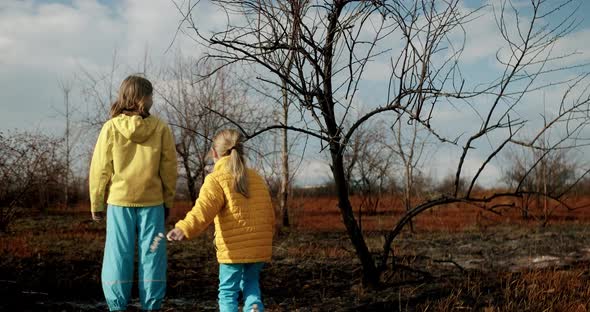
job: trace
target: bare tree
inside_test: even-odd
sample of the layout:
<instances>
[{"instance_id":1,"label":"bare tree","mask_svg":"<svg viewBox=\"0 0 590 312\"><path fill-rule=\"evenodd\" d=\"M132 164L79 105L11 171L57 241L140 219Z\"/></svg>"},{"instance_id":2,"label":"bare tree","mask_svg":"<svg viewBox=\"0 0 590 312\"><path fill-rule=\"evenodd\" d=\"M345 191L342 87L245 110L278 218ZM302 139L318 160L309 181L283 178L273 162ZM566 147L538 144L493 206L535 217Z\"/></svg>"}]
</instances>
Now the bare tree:
<instances>
[{"instance_id":1,"label":"bare tree","mask_svg":"<svg viewBox=\"0 0 590 312\"><path fill-rule=\"evenodd\" d=\"M82 193L80 188L82 184L77 182L86 178L76 174L76 168L83 164L80 160L80 148L84 149L89 146L79 144L81 136L85 133L84 128L79 126L80 119L80 107L72 102L72 98L78 102L77 89L74 79L58 79L57 85L63 97L63 102L61 106L51 108L56 113L51 117L63 119L65 127L62 140L60 142L63 153L63 159L65 163L64 172L58 175L64 180L60 182L62 195L61 205L67 209L70 205L80 199ZM89 130L95 130L91 126ZM84 122L89 120L81 120Z\"/></svg>"},{"instance_id":2,"label":"bare tree","mask_svg":"<svg viewBox=\"0 0 590 312\"><path fill-rule=\"evenodd\" d=\"M298 134L289 136L283 129L273 132L269 132L270 135L253 138L248 141L255 149L257 168L261 168L266 181L270 188L271 195L277 199L278 209L282 227L290 227L293 221L291 214L292 183L295 179L299 171L305 164L304 156L307 148L307 137ZM278 119L276 123L283 124L290 124L288 119L289 113L288 109L282 106L277 109L276 113Z\"/></svg>"},{"instance_id":3,"label":"bare tree","mask_svg":"<svg viewBox=\"0 0 590 312\"><path fill-rule=\"evenodd\" d=\"M64 144L65 156L65 165L66 167L64 175L64 206L68 209L70 202L70 198L71 192L70 188L72 168L72 153L75 141L80 134L72 130L72 125L74 110L71 101L71 94L73 87L72 81L59 80L58 84L63 96L63 110L58 111L59 115L64 118L65 122Z\"/></svg>"},{"instance_id":4,"label":"bare tree","mask_svg":"<svg viewBox=\"0 0 590 312\"><path fill-rule=\"evenodd\" d=\"M282 216L282 225L285 227L290 227L288 204L290 184L291 184L289 165L289 145L288 130L285 128L281 129L282 136L281 145L281 161L282 167L281 174L280 201L279 205ZM291 105L290 97L287 91L288 83L283 79L281 83L282 85L282 125L289 125L289 109ZM292 62L289 60L286 71L287 72L291 70Z\"/></svg>"},{"instance_id":5,"label":"bare tree","mask_svg":"<svg viewBox=\"0 0 590 312\"><path fill-rule=\"evenodd\" d=\"M515 151L509 154L509 159L510 165L504 174L504 178L510 188L518 188L525 192L520 199L520 203L521 215L525 220L531 217L536 218L540 221L541 226L546 226L552 213L552 209L550 209L549 197L543 195L548 194L556 198L561 198L569 191L571 187L578 178L576 174L577 165L571 157L568 156L569 149L552 149L549 153L545 154L545 150L524 147L520 154ZM531 204L534 203L533 207L538 209L542 208L538 217L531 213ZM541 147L548 148L546 139L543 139L540 144ZM557 201L557 206L562 206L562 201Z\"/></svg>"},{"instance_id":6,"label":"bare tree","mask_svg":"<svg viewBox=\"0 0 590 312\"><path fill-rule=\"evenodd\" d=\"M114 49L111 59L110 65L104 69L94 70L84 67L80 67L76 75L77 80L75 85L79 86L83 101L86 106L85 115L81 118L80 122L94 139L104 123L110 118L110 109L117 97L117 93L121 82L125 77L131 74L148 76L156 73L155 66L152 64L148 49L143 52L143 59L139 62L135 64L123 64L119 58L118 51Z\"/></svg>"},{"instance_id":7,"label":"bare tree","mask_svg":"<svg viewBox=\"0 0 590 312\"><path fill-rule=\"evenodd\" d=\"M497 52L498 63L504 68L502 75L481 89L462 93L463 82L458 92L446 98L462 100L480 116L480 127L470 135L463 144L454 179L454 190L449 194L418 204L402 217L393 230L387 235L380 267L385 267L392 241L412 218L430 208L450 203L463 202L492 211L507 204L496 204L495 200L501 198L519 198L525 195L535 193L558 202L564 193L554 194L547 191L533 192L525 190L519 185L504 192L497 192L491 195L478 195L473 192L479 179L486 168L509 145L525 146L541 151L542 156L526 168L523 179L538 167L540 160L553 151L575 147L585 146L586 136L582 130L589 121L588 116L581 113L589 108L590 100L588 92L588 73L583 72L572 77L543 82L544 78L552 77L553 74L579 67L578 63L564 66L562 62L573 54L559 55L555 56L551 52L556 43L574 29L576 21L573 17L572 1L554 2L550 4L545 1L532 1L527 9L518 9L509 1L503 1L493 12L502 38L508 48ZM543 114L543 125L534 131L535 126L526 120L514 118L518 113L516 109L528 96L545 88L561 85L564 90L561 100L550 104L558 113L553 117ZM489 144L492 134L500 138L483 161L472 177L466 177L463 173L465 161L470 153L481 139L488 139ZM564 130L554 141L544 146L539 139L553 128ZM477 98L483 98L489 101L485 109L477 109L473 103ZM530 139L519 134L524 127L535 134ZM570 8L570 13L561 18L556 16L556 12ZM433 134L443 141L448 141L435 130ZM522 16L524 11L530 14L525 20ZM428 118L435 118L431 110ZM566 127L559 126L567 123ZM429 130L430 123L426 123Z\"/></svg>"},{"instance_id":8,"label":"bare tree","mask_svg":"<svg viewBox=\"0 0 590 312\"><path fill-rule=\"evenodd\" d=\"M99 131L105 121L109 119L109 112L112 104L117 96L117 88L118 86L116 81L118 72L121 67L117 58L117 51L114 51L111 61L111 64L107 71L95 72L85 68L80 68L78 75L78 80L86 107L86 114L81 121L87 128L93 132L93 135Z\"/></svg>"},{"instance_id":9,"label":"bare tree","mask_svg":"<svg viewBox=\"0 0 590 312\"><path fill-rule=\"evenodd\" d=\"M265 75L257 77L260 81L290 93L306 121L303 126L276 124L253 131L241 130L250 138L275 129L286 129L306 134L319 140L330 155L332 171L342 219L362 266L364 281L367 285L376 285L388 261L393 240L414 217L433 207L459 202L466 202L483 207L497 198L520 196L524 192L520 188L486 197L478 197L472 192L479 178L491 161L509 144L525 145L540 149L537 138L549 128L562 126L565 121L569 122L567 130L560 140L551 144L549 150L577 143L571 139L582 136L583 125L587 122L588 93L583 91L587 83L587 74L544 83L543 79L576 66L563 66L562 62L568 55L551 55L552 47L575 27L576 23L571 14L558 21L557 12L571 8L573 1L552 2L533 0L527 9L517 8L507 0L494 9L497 25L506 47L497 54L498 64L504 68L500 76L490 82L474 83L464 81L459 65L463 44L452 39L454 35L468 32L467 24L481 18L480 10L464 11L459 0L443 1L356 1L346 0L324 1L219 1L210 1L228 14L228 22L224 30L208 33L197 25L191 14L199 5L178 6L185 22L195 31L195 40L209 49L203 60L214 59L222 63L210 73L237 63L266 71ZM461 148L452 192L415 204L386 236L378 264L369 249L353 212L344 162L344 154L356 132L362 125L378 116L389 116L392 126L399 122L399 114L419 124L442 143ZM532 139L523 138L519 132L527 123L525 119L514 118L516 109L529 94L547 87L563 86L567 84L568 88L561 103L554 103L560 114L548 120ZM389 59L391 77L382 101L356 119L350 116L367 64L382 58ZM469 121L480 126L460 128L459 133L451 134L434 121L446 103L472 110L477 118ZM465 178L464 165L467 158L486 138L490 150L464 190L459 189L460 181ZM285 72L283 63L277 64L276 59L289 60L282 56L292 53L293 69Z\"/></svg>"},{"instance_id":10,"label":"bare tree","mask_svg":"<svg viewBox=\"0 0 590 312\"><path fill-rule=\"evenodd\" d=\"M50 205L60 202L63 197L62 189L61 176L65 171L65 163L59 150L62 142L58 139L43 135L23 132L24 133L0 133L0 232L6 232L10 224L17 216L18 207L36 207L44 210Z\"/></svg>"},{"instance_id":11,"label":"bare tree","mask_svg":"<svg viewBox=\"0 0 590 312\"><path fill-rule=\"evenodd\" d=\"M286 127L281 130L282 135L281 158L282 169L281 172L281 182L279 207L282 215L282 224L285 228L290 226L288 205L289 193L291 178L289 167L289 146L288 131ZM289 86L288 82L284 77L281 80L282 103L281 107L282 111L282 124L286 126L290 124L289 119L289 110L291 106L292 96L288 90ZM285 77L290 76L293 67L295 54L293 51L286 51L286 54L277 54L276 64L282 64L282 72ZM297 39L297 34L298 30L296 21L290 19L301 15L295 11L293 14L286 16L288 25L291 25L292 35L285 40L292 41ZM296 10L302 8L299 6L285 6L289 3L282 3L282 10Z\"/></svg>"},{"instance_id":12,"label":"bare tree","mask_svg":"<svg viewBox=\"0 0 590 312\"><path fill-rule=\"evenodd\" d=\"M362 214L373 215L377 214L379 206L383 204L386 197L392 193L391 191L396 188L395 181L395 154L391 150L388 144L389 137L383 122L375 122L371 124L365 124L356 131L345 151L344 158L345 171L351 194L355 194L360 197L360 202L357 208L358 212L357 217L359 227L362 232Z\"/></svg>"},{"instance_id":13,"label":"bare tree","mask_svg":"<svg viewBox=\"0 0 590 312\"><path fill-rule=\"evenodd\" d=\"M424 200L424 198L416 198L420 195L418 191L418 185L419 179L422 174L419 169L423 164L425 154L427 151L427 145L429 136L429 132L425 131L418 122L410 119L407 123L403 122L403 116L401 113L398 118L402 120L396 121L397 129L392 129L393 133L393 143L390 149L400 158L403 172L401 185L402 193L402 201L406 211L410 211L414 207L414 202ZM414 225L410 219L409 225L412 232L414 231Z\"/></svg>"},{"instance_id":14,"label":"bare tree","mask_svg":"<svg viewBox=\"0 0 590 312\"><path fill-rule=\"evenodd\" d=\"M247 91L236 74L227 70L220 70L206 80L196 80L200 71L210 70L210 67L196 67L196 62L190 58L178 54L174 64L163 68L160 80L156 85L155 91L165 103L163 110L173 130L175 136L177 153L182 165L188 193L191 201L196 200L199 188L207 174L206 167L212 138L218 130L228 124L227 120L212 112L212 110L218 111L242 123L248 123L248 118L259 114L252 114L246 101Z\"/></svg>"}]
</instances>

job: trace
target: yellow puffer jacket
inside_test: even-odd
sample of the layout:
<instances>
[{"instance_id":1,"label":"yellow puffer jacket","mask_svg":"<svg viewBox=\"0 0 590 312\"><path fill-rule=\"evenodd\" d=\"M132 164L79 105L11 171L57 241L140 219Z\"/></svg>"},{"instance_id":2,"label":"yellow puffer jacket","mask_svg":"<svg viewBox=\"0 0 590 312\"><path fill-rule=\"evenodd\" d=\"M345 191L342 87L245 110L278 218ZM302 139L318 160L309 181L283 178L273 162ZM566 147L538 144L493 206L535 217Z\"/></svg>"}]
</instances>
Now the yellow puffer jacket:
<instances>
[{"instance_id":1,"label":"yellow puffer jacket","mask_svg":"<svg viewBox=\"0 0 590 312\"><path fill-rule=\"evenodd\" d=\"M164 203L168 209L173 206L176 186L177 172L177 166L175 144L170 130L166 123L154 116L143 118L139 116L129 116L122 114L111 119L105 123L99 135L93 155L89 175L89 187L92 212L104 211L105 194L108 188L108 203L115 205L127 207L142 207L158 205Z\"/></svg>"},{"instance_id":2,"label":"yellow puffer jacket","mask_svg":"<svg viewBox=\"0 0 590 312\"><path fill-rule=\"evenodd\" d=\"M272 255L272 243L274 231L275 217L274 210L269 192L264 180L255 170L247 169L247 176L249 197L245 197L233 189L233 177L228 169L229 155L219 159L215 164L213 172L206 177L200 191L199 196L192 210L188 212L184 220L179 221L176 225L184 234L188 238L193 238L202 232L213 220L215 225L215 243L217 251L217 258L219 263L242 263L269 262Z\"/></svg>"}]
</instances>

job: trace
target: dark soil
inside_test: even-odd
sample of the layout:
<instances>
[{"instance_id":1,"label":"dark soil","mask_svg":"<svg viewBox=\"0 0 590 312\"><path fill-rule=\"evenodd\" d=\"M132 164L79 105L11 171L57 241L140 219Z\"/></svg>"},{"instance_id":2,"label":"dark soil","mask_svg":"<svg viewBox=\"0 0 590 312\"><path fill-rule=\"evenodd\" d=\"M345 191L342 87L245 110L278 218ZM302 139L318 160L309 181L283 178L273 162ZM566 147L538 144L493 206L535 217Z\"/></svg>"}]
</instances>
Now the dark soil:
<instances>
[{"instance_id":1,"label":"dark soil","mask_svg":"<svg viewBox=\"0 0 590 312\"><path fill-rule=\"evenodd\" d=\"M590 229L585 225L572 224L545 228L499 227L455 233L434 232L430 233L406 234L394 243L395 261L383 275L380 289L364 289L361 285L361 270L349 241L344 233L283 232L276 238L273 262L264 269L261 281L266 311L424 311L459 311L499 311L514 306L514 311L520 311L520 306L507 292L507 282L521 280L526 272L576 272L575 277L583 282L588 280L588 264L590 260ZM104 240L104 224L89 222L86 214L58 214L57 213L24 217L13 225L10 233L0 234L0 311L106 311L100 284L100 273ZM209 232L194 240L169 245L168 288L164 311L216 311L218 265L212 243L213 233ZM382 233L368 233L368 243L376 255L382 243ZM572 292L572 301L588 289L581 286L579 290L562 290ZM590 308L587 301L574 301L585 309ZM139 311L137 299L129 311ZM523 301L532 295L523 293ZM137 298L137 290L133 289L133 297Z\"/></svg>"}]
</instances>

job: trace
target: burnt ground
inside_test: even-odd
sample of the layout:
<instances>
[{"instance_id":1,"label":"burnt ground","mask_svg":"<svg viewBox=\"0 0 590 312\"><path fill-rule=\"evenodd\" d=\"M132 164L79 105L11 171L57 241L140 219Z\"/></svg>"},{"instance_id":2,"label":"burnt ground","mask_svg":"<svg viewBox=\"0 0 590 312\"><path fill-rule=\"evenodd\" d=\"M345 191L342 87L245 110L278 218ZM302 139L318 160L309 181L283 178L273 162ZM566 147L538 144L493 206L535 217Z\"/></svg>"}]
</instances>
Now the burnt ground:
<instances>
[{"instance_id":1,"label":"burnt ground","mask_svg":"<svg viewBox=\"0 0 590 312\"><path fill-rule=\"evenodd\" d=\"M443 232L406 233L394 242L395 260L383 275L381 288L365 290L361 285L360 267L348 238L341 232L283 232L276 238L273 262L266 267L261 280L266 311L564 311L587 311L590 307L590 272L590 226L572 223L541 228L534 226L500 226L482 229L473 229L455 233ZM0 311L106 311L100 286L100 272L104 239L104 224L89 222L86 214L64 214L53 213L22 218L12 226L11 232L0 235ZM216 311L217 281L217 265L210 231L193 241L169 244L168 290L164 311ZM378 252L382 243L382 232L367 233L370 249ZM138 310L136 299L131 311ZM138 291L134 288L134 299Z\"/></svg>"}]
</instances>

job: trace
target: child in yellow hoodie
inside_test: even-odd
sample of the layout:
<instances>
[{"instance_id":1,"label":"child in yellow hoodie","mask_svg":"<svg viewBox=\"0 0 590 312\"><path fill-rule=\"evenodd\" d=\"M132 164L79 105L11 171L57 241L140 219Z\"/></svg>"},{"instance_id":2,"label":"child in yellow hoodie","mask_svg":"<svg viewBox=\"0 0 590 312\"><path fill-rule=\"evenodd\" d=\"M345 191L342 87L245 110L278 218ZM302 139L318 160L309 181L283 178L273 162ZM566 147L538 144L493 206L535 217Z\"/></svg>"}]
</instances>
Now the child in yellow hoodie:
<instances>
[{"instance_id":1,"label":"child in yellow hoodie","mask_svg":"<svg viewBox=\"0 0 590 312\"><path fill-rule=\"evenodd\" d=\"M264 311L259 286L259 276L264 263L271 261L275 215L269 192L264 179L254 170L246 167L243 150L242 134L234 130L223 130L215 136L211 152L215 163L213 172L207 176L200 190L199 196L192 210L188 212L185 218L177 223L174 229L167 234L168 240L175 241L196 237L213 221L215 225L215 242L219 267L219 289L218 304L221 312L238 312L238 296L241 291L245 301L243 311Z\"/></svg>"},{"instance_id":2,"label":"child in yellow hoodie","mask_svg":"<svg viewBox=\"0 0 590 312\"><path fill-rule=\"evenodd\" d=\"M138 241L138 257L139 293L142 310L159 310L165 294L167 259L166 255L165 224L168 209L172 208L174 201L177 173L176 151L173 137L167 124L149 113L153 102L152 98L153 86L147 79L137 76L129 76L122 82L116 102L111 106L111 119L104 124L95 147L90 168L89 183L92 216L94 220L101 220L105 206L105 195L108 189L108 199L106 239L101 277L103 291L110 311L126 311L130 297L133 280L135 246Z\"/></svg>"}]
</instances>

